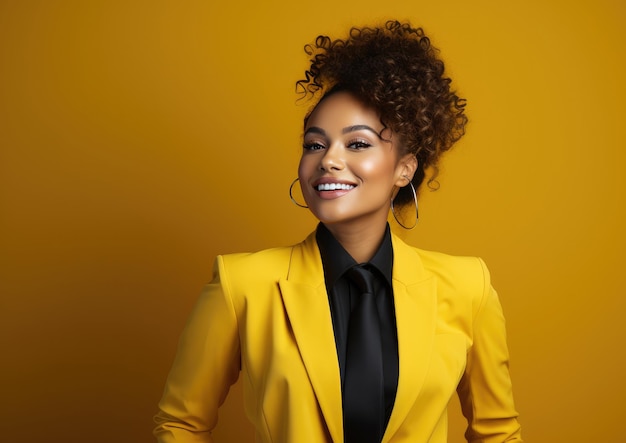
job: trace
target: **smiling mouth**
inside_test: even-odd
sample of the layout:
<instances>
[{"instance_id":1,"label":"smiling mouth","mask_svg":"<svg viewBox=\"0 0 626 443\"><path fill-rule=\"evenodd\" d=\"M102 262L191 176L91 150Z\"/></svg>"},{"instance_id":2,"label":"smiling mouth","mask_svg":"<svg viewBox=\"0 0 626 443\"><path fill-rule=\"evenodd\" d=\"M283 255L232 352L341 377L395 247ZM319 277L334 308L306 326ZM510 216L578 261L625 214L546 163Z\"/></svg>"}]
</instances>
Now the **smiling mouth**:
<instances>
[{"instance_id":1,"label":"smiling mouth","mask_svg":"<svg viewBox=\"0 0 626 443\"><path fill-rule=\"evenodd\" d=\"M324 183L322 184L318 184L315 188L319 191L324 191L345 190L349 190L354 188L355 186L350 184L338 183Z\"/></svg>"}]
</instances>

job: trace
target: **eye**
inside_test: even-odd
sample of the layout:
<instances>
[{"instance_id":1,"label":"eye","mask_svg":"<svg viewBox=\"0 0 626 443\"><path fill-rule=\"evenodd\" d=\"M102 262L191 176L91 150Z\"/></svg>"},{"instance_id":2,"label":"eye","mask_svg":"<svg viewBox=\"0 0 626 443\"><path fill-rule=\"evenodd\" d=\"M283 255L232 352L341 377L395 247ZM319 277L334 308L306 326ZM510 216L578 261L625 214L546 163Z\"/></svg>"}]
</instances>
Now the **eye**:
<instances>
[{"instance_id":1,"label":"eye","mask_svg":"<svg viewBox=\"0 0 626 443\"><path fill-rule=\"evenodd\" d=\"M321 143L317 142L306 142L303 144L303 148L304 150L313 151L320 150L326 148Z\"/></svg>"},{"instance_id":2,"label":"eye","mask_svg":"<svg viewBox=\"0 0 626 443\"><path fill-rule=\"evenodd\" d=\"M368 148L372 146L368 141L363 140L357 139L359 140L355 140L348 142L347 147L353 150L360 150Z\"/></svg>"}]
</instances>

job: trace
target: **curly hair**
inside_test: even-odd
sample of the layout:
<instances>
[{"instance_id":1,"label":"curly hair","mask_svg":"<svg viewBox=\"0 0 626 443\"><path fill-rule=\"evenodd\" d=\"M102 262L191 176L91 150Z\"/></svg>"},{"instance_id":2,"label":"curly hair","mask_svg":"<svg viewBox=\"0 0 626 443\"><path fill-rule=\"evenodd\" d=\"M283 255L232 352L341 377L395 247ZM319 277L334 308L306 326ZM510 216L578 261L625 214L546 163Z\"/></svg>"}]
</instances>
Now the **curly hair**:
<instances>
[{"instance_id":1,"label":"curly hair","mask_svg":"<svg viewBox=\"0 0 626 443\"><path fill-rule=\"evenodd\" d=\"M413 184L417 190L425 179L427 171L431 171L427 184L431 190L437 189L438 162L442 154L464 135L467 118L464 112L466 102L450 89L451 78L444 76L444 63L437 56L438 51L421 28L414 28L408 23L389 21L382 27L354 27L350 30L348 38L331 40L328 36L321 35L317 37L314 44L309 44L304 47L306 54L311 57L309 69L305 73L305 78L296 82L296 89L303 97L322 95L317 104L336 91L348 91L364 103L378 111L383 125L399 135L402 154L409 153L415 155L418 161L418 168L413 178ZM396 205L403 205L413 200L413 195L407 186L399 191L395 201ZM310 112L305 118L306 125Z\"/></svg>"}]
</instances>

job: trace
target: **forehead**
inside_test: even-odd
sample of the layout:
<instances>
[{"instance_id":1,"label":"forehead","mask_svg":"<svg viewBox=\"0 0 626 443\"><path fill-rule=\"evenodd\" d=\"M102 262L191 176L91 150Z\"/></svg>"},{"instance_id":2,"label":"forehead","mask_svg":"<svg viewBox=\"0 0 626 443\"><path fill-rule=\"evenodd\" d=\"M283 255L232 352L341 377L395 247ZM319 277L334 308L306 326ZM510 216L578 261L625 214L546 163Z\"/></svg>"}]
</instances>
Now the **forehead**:
<instances>
[{"instance_id":1,"label":"forehead","mask_svg":"<svg viewBox=\"0 0 626 443\"><path fill-rule=\"evenodd\" d=\"M335 127L340 128L353 125L366 124L378 130L384 129L379 116L375 109L367 106L352 94L348 92L341 91L333 94L322 99L315 107L308 118L305 125L305 129L314 126L329 128Z\"/></svg>"}]
</instances>

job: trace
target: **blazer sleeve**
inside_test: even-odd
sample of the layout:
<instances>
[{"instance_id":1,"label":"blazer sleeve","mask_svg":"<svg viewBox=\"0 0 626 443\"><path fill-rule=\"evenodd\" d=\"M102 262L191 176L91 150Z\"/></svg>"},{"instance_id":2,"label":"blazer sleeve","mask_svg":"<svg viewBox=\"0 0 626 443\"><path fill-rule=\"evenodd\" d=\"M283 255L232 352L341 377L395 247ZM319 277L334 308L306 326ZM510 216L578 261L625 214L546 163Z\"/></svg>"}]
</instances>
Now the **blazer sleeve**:
<instances>
[{"instance_id":1,"label":"blazer sleeve","mask_svg":"<svg viewBox=\"0 0 626 443\"><path fill-rule=\"evenodd\" d=\"M177 354L166 382L163 396L159 404L159 411L154 418L157 425L153 432L159 443L205 443L212 442L211 432L217 424L217 413L219 406L223 403L232 384L237 380L240 369L240 348L236 315L227 287L222 256L218 256L215 263L212 281L204 289L197 302L179 341Z\"/></svg>"},{"instance_id":2,"label":"blazer sleeve","mask_svg":"<svg viewBox=\"0 0 626 443\"><path fill-rule=\"evenodd\" d=\"M506 340L505 320L497 294L491 285L488 271L483 261L480 259L484 280L482 297L473 321L473 342L468 354L466 369L457 390L459 395L462 411L468 421L468 427L465 436L469 443L489 443L522 442L520 426L517 420L518 414L515 409L509 372L509 355Z\"/></svg>"}]
</instances>

